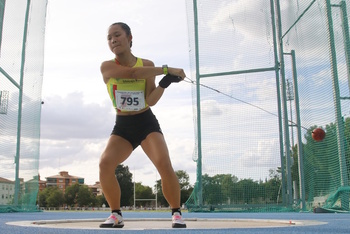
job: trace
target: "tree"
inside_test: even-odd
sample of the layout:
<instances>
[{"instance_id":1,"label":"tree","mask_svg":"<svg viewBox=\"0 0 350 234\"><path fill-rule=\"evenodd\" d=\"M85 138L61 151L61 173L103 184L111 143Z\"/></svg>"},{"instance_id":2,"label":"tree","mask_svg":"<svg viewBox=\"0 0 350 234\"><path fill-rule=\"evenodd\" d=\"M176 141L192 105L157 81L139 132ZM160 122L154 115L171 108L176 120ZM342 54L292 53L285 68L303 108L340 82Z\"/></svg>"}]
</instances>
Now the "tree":
<instances>
[{"instance_id":1,"label":"tree","mask_svg":"<svg viewBox=\"0 0 350 234\"><path fill-rule=\"evenodd\" d=\"M235 200L237 201L239 199L235 194L235 189L237 190L238 177L235 176L230 174L218 174L211 177L207 174L206 174L202 177L203 193L205 198L205 202L207 202L207 204L215 205L228 204Z\"/></svg>"},{"instance_id":2,"label":"tree","mask_svg":"<svg viewBox=\"0 0 350 234\"><path fill-rule=\"evenodd\" d=\"M335 123L331 123L322 128L326 131L326 138L320 142L316 142L312 137L312 131L319 126L311 126L306 132L304 136L305 142L303 145L304 179L305 185L305 194L307 199L328 194L340 185L340 175L339 171L341 170L339 160L337 126ZM338 124L343 124L344 128L345 161L348 179L350 175L350 118L346 118L343 123ZM293 155L294 163L292 167L292 176L293 180L297 181L299 188L298 165L298 153L293 146Z\"/></svg>"},{"instance_id":3,"label":"tree","mask_svg":"<svg viewBox=\"0 0 350 234\"><path fill-rule=\"evenodd\" d=\"M97 202L96 201L96 206L101 207L104 205L108 207L108 203L105 198L103 194L102 195L98 195L96 198Z\"/></svg>"},{"instance_id":4,"label":"tree","mask_svg":"<svg viewBox=\"0 0 350 234\"><path fill-rule=\"evenodd\" d=\"M265 182L265 187L266 195L265 195L267 204L268 203L277 203L279 202L278 198L279 192L281 185L281 181L280 174L272 169L270 169L269 172L269 180Z\"/></svg>"},{"instance_id":5,"label":"tree","mask_svg":"<svg viewBox=\"0 0 350 234\"><path fill-rule=\"evenodd\" d=\"M49 188L47 188L43 189L43 190L39 192L38 201L39 206L42 207L47 207L47 199L49 195Z\"/></svg>"},{"instance_id":6,"label":"tree","mask_svg":"<svg viewBox=\"0 0 350 234\"><path fill-rule=\"evenodd\" d=\"M193 186L191 186L189 180L189 176L187 172L182 170L177 170L179 171L175 171L175 173L179 181L180 186L181 198L181 204L185 203L187 201L191 194L193 190ZM157 198L158 202L161 206L169 206L169 205L163 194L162 190L162 186L161 179L156 181L155 190L157 194Z\"/></svg>"},{"instance_id":7,"label":"tree","mask_svg":"<svg viewBox=\"0 0 350 234\"><path fill-rule=\"evenodd\" d=\"M181 191L182 190L186 190L190 188L189 176L186 171L180 170L176 171L175 172L177 177L179 181Z\"/></svg>"},{"instance_id":8,"label":"tree","mask_svg":"<svg viewBox=\"0 0 350 234\"><path fill-rule=\"evenodd\" d=\"M157 194L157 200L158 204L157 205L165 206L169 206L169 205L163 194L162 190L162 186L161 179L160 179L156 181L155 190Z\"/></svg>"},{"instance_id":9,"label":"tree","mask_svg":"<svg viewBox=\"0 0 350 234\"><path fill-rule=\"evenodd\" d=\"M237 187L238 191L236 191L236 194L239 194L239 200L245 204L249 204L261 197L261 191L259 194L259 184L251 179L242 179L244 180L240 180L237 184Z\"/></svg>"},{"instance_id":10,"label":"tree","mask_svg":"<svg viewBox=\"0 0 350 234\"><path fill-rule=\"evenodd\" d=\"M181 199L180 203L183 204L187 201L191 194L193 190L193 187L190 185L189 176L187 172L182 170L177 170L179 171L175 171L176 174L178 178L180 186L181 195Z\"/></svg>"},{"instance_id":11,"label":"tree","mask_svg":"<svg viewBox=\"0 0 350 234\"><path fill-rule=\"evenodd\" d=\"M238 178L229 174L226 174L221 176L221 188L223 195L224 198L229 199L233 201L234 198L233 193L234 183L237 183L238 179Z\"/></svg>"},{"instance_id":12,"label":"tree","mask_svg":"<svg viewBox=\"0 0 350 234\"><path fill-rule=\"evenodd\" d=\"M203 194L203 198L204 204L217 205L223 204L221 203L224 201L220 183L216 180L215 175L214 177L210 177L208 174L204 174L202 177Z\"/></svg>"},{"instance_id":13,"label":"tree","mask_svg":"<svg viewBox=\"0 0 350 234\"><path fill-rule=\"evenodd\" d=\"M304 159L305 183L306 199L324 195L330 192L331 187L336 187L339 180L339 173L334 173L335 171L339 171L339 158L338 154L336 125L332 123L325 126L326 137L323 141L317 142L312 139L312 130L318 127L316 126L310 127L305 135L306 142L303 147L304 151Z\"/></svg>"},{"instance_id":14,"label":"tree","mask_svg":"<svg viewBox=\"0 0 350 234\"><path fill-rule=\"evenodd\" d=\"M129 170L128 166L123 166L123 164L119 164L121 165L118 165L115 171L115 174L120 186L121 192L121 206L131 206L133 203L133 184L132 179L133 175L132 174Z\"/></svg>"},{"instance_id":15,"label":"tree","mask_svg":"<svg viewBox=\"0 0 350 234\"><path fill-rule=\"evenodd\" d=\"M135 195L137 199L155 199L155 195L154 195L151 187L147 186L143 186L141 182L137 183L135 183ZM150 206L151 202L152 201L140 201L137 203L143 206Z\"/></svg>"},{"instance_id":16,"label":"tree","mask_svg":"<svg viewBox=\"0 0 350 234\"><path fill-rule=\"evenodd\" d=\"M55 207L57 208L63 205L64 201L64 195L62 191L57 187L51 187L49 193L49 195L46 200L48 208L49 207Z\"/></svg>"},{"instance_id":17,"label":"tree","mask_svg":"<svg viewBox=\"0 0 350 234\"><path fill-rule=\"evenodd\" d=\"M76 183L66 188L64 196L65 198L65 202L68 206L73 207L77 205L78 207L93 206L97 203L97 200L87 185L83 185Z\"/></svg>"},{"instance_id":18,"label":"tree","mask_svg":"<svg viewBox=\"0 0 350 234\"><path fill-rule=\"evenodd\" d=\"M67 187L65 191L64 198L65 196L65 203L68 205L66 206L74 207L77 203L77 195L80 187L78 183L72 185Z\"/></svg>"},{"instance_id":19,"label":"tree","mask_svg":"<svg viewBox=\"0 0 350 234\"><path fill-rule=\"evenodd\" d=\"M77 205L80 207L91 206L95 206L95 205L97 201L95 197L87 185L79 185L79 189L77 195Z\"/></svg>"}]
</instances>

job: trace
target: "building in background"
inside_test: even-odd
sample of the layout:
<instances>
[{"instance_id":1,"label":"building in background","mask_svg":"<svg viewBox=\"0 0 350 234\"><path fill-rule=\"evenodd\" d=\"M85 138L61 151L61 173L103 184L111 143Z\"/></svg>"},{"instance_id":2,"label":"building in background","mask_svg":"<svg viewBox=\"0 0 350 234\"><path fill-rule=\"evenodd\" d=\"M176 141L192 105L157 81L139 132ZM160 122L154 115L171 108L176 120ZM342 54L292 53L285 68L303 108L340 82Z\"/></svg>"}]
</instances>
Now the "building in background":
<instances>
[{"instance_id":1,"label":"building in background","mask_svg":"<svg viewBox=\"0 0 350 234\"><path fill-rule=\"evenodd\" d=\"M40 177L40 173L38 179L39 187L39 191L41 191L45 189L46 187L46 181L45 180L41 180Z\"/></svg>"},{"instance_id":2,"label":"building in background","mask_svg":"<svg viewBox=\"0 0 350 234\"><path fill-rule=\"evenodd\" d=\"M15 182L4 178L0 177L0 205L7 205L12 203L15 189Z\"/></svg>"},{"instance_id":3,"label":"building in background","mask_svg":"<svg viewBox=\"0 0 350 234\"><path fill-rule=\"evenodd\" d=\"M93 185L89 185L89 187L94 195L97 196L102 195L103 192L102 189L101 185L99 181L98 181Z\"/></svg>"},{"instance_id":4,"label":"building in background","mask_svg":"<svg viewBox=\"0 0 350 234\"><path fill-rule=\"evenodd\" d=\"M58 173L60 174L58 175L57 175L46 177L46 187L56 186L57 187L64 192L65 192L65 189L69 186L77 183L82 184L84 184L84 178L70 175L69 174L67 171L62 171Z\"/></svg>"}]
</instances>

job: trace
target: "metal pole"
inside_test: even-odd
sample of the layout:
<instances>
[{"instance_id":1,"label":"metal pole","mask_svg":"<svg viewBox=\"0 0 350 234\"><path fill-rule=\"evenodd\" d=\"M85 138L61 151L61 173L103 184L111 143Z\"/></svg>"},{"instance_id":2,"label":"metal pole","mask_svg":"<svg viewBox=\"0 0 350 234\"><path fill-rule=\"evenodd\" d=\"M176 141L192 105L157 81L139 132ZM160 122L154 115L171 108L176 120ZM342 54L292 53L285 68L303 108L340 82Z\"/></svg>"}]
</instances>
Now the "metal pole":
<instances>
[{"instance_id":1,"label":"metal pole","mask_svg":"<svg viewBox=\"0 0 350 234\"><path fill-rule=\"evenodd\" d=\"M0 53L1 51L2 39L3 31L4 15L5 8L6 2L6 0L0 0Z\"/></svg>"},{"instance_id":2,"label":"metal pole","mask_svg":"<svg viewBox=\"0 0 350 234\"><path fill-rule=\"evenodd\" d=\"M340 169L341 186L347 186L348 182L345 157L344 134L344 128L343 121L341 113L340 94L338 76L336 56L335 42L334 37L332 16L330 0L326 0L326 9L328 28L328 34L330 54L331 69L332 73L333 89L333 94L335 110L336 127L338 142L338 149ZM346 210L349 210L349 201L348 196L341 196L341 207Z\"/></svg>"},{"instance_id":3,"label":"metal pole","mask_svg":"<svg viewBox=\"0 0 350 234\"><path fill-rule=\"evenodd\" d=\"M306 210L305 195L304 173L303 158L303 147L301 130L300 109L299 102L298 85L298 81L296 65L295 51L293 50L291 51L292 65L293 76L294 90L294 98L296 113L296 118L297 136L298 158L299 183L299 191L301 203L301 206L302 210Z\"/></svg>"},{"instance_id":4,"label":"metal pole","mask_svg":"<svg viewBox=\"0 0 350 234\"><path fill-rule=\"evenodd\" d=\"M197 166L197 191L197 195L198 203L199 207L202 207L203 203L202 196L203 191L202 190L202 156L201 135L201 115L200 94L200 80L199 59L199 53L198 32L198 22L197 1L193 0L194 19L195 43L195 50L196 72L196 76L197 106L197 149L198 153Z\"/></svg>"},{"instance_id":5,"label":"metal pole","mask_svg":"<svg viewBox=\"0 0 350 234\"><path fill-rule=\"evenodd\" d=\"M27 35L29 19L29 9L30 11L31 0L27 0L27 5L25 18L24 27L23 39L22 44L22 48L20 78L19 99L18 115L17 128L17 142L16 151L15 162L16 166L15 173L15 184L14 203L17 207L18 204L19 198L20 183L19 174L20 148L21 140L21 129L22 113L23 91L24 68L25 64L26 47Z\"/></svg>"},{"instance_id":6,"label":"metal pole","mask_svg":"<svg viewBox=\"0 0 350 234\"><path fill-rule=\"evenodd\" d=\"M136 175L136 171L134 167L134 212L136 208L136 190L135 192L136 188L135 183L136 181L136 177L135 179Z\"/></svg>"},{"instance_id":7,"label":"metal pole","mask_svg":"<svg viewBox=\"0 0 350 234\"><path fill-rule=\"evenodd\" d=\"M292 100L294 100L294 94L293 87L293 83L291 82L287 79L287 101L289 101L290 120L291 124L290 125L291 133L291 137L292 145L291 143L292 149L294 146L294 130L293 115Z\"/></svg>"},{"instance_id":8,"label":"metal pole","mask_svg":"<svg viewBox=\"0 0 350 234\"><path fill-rule=\"evenodd\" d=\"M277 97L278 114L279 118L278 119L279 127L279 131L280 153L281 166L282 192L282 198L283 204L286 204L286 196L285 198L286 190L284 182L285 180L286 182L284 166L285 164L283 149L284 147L283 139L282 120L281 115L282 117L281 96L280 92L279 71L279 64L277 46L277 37L275 21L275 17L274 0L270 0L271 20L273 37L273 41L275 68L276 85Z\"/></svg>"},{"instance_id":9,"label":"metal pole","mask_svg":"<svg viewBox=\"0 0 350 234\"><path fill-rule=\"evenodd\" d=\"M156 186L156 191L155 198L156 202L155 207L156 205L156 212L157 210L158 202L157 204L158 200L158 198L157 194L158 190L157 183L157 169L156 171L156 183L155 188Z\"/></svg>"},{"instance_id":10,"label":"metal pole","mask_svg":"<svg viewBox=\"0 0 350 234\"><path fill-rule=\"evenodd\" d=\"M345 1L341 1L340 3L341 13L342 25L344 44L344 48L346 60L347 72L348 81L349 93L350 91L350 43L349 28L347 14L346 7L346 3Z\"/></svg>"},{"instance_id":11,"label":"metal pole","mask_svg":"<svg viewBox=\"0 0 350 234\"><path fill-rule=\"evenodd\" d=\"M280 68L281 80L282 88L281 86L282 92L283 119L284 133L284 145L286 161L287 185L287 205L291 205L292 203L292 197L293 193L292 193L291 170L290 144L289 139L289 128L287 108L287 103L286 86L285 77L284 60L282 32L282 26L280 6L280 1L276 0L277 24L278 40L280 64L281 64Z\"/></svg>"},{"instance_id":12,"label":"metal pole","mask_svg":"<svg viewBox=\"0 0 350 234\"><path fill-rule=\"evenodd\" d=\"M260 68L252 69L242 70L234 71L224 72L216 73L200 74L199 77L202 78L222 76L230 75L245 74L251 73L264 72L271 71L275 70L275 67L269 67L265 68Z\"/></svg>"}]
</instances>

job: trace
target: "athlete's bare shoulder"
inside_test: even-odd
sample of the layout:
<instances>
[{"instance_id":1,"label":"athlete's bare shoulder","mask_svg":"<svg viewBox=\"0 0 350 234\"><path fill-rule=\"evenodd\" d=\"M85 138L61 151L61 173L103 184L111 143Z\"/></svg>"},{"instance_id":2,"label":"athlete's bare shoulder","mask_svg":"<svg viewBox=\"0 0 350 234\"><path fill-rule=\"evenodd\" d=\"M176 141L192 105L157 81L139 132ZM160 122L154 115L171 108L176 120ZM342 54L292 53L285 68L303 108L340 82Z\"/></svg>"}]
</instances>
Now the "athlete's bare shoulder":
<instances>
[{"instance_id":1,"label":"athlete's bare shoulder","mask_svg":"<svg viewBox=\"0 0 350 234\"><path fill-rule=\"evenodd\" d=\"M145 66L150 66L154 67L154 65L153 61L146 59L142 59L144 67Z\"/></svg>"},{"instance_id":2,"label":"athlete's bare shoulder","mask_svg":"<svg viewBox=\"0 0 350 234\"><path fill-rule=\"evenodd\" d=\"M110 77L113 77L113 73L115 73L115 70L118 69L118 65L112 60L106 60L108 61L103 61L100 66L100 70L102 74L104 82L107 83Z\"/></svg>"}]
</instances>

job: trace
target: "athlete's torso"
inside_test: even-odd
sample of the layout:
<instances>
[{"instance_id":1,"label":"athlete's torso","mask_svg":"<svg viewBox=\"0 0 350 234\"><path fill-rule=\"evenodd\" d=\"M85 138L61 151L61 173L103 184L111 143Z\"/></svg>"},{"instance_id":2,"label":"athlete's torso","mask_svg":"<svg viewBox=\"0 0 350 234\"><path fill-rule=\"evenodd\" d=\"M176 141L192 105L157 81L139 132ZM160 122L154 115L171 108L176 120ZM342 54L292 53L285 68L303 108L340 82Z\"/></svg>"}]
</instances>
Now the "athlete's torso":
<instances>
[{"instance_id":1,"label":"athlete's torso","mask_svg":"<svg viewBox=\"0 0 350 234\"><path fill-rule=\"evenodd\" d=\"M149 108L145 98L146 96L146 79L136 79L114 78L110 78L107 83L107 89L110 97L112 101L113 105L116 110L118 115L127 115L140 113L144 111ZM137 58L137 63L132 67L143 67L143 62L141 58Z\"/></svg>"}]
</instances>

